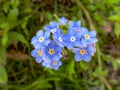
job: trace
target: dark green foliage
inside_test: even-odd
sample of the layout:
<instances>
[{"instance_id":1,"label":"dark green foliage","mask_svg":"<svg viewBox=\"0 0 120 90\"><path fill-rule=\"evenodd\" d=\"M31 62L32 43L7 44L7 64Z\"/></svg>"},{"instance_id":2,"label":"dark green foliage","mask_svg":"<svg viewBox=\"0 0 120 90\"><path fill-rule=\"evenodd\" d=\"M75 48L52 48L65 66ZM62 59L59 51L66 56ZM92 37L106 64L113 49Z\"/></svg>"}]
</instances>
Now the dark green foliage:
<instances>
[{"instance_id":1,"label":"dark green foliage","mask_svg":"<svg viewBox=\"0 0 120 90\"><path fill-rule=\"evenodd\" d=\"M120 90L120 0L0 0L0 90L113 90ZM42 67L39 63L38 65L32 57L31 59L30 51L34 48L30 43L31 39L39 29L43 29L44 25L50 24L48 23L53 20L57 20L60 16L64 16L71 20L82 20L82 26L88 27L90 30L95 29L98 33L97 37L99 41L96 46L97 48L95 55L90 62L85 62L83 61L79 62L75 62L73 54L68 50L68 56L69 56L67 60L62 60L63 64L58 71L49 69ZM68 31L64 31L65 34Z\"/></svg>"}]
</instances>

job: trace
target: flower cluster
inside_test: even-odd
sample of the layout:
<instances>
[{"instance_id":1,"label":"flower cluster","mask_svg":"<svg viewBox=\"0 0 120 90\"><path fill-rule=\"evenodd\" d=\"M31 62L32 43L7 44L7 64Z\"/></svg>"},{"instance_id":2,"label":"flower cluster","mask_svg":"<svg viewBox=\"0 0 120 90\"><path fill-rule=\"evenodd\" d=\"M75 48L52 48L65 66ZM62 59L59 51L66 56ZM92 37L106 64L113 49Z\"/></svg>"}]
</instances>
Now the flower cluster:
<instances>
[{"instance_id":1,"label":"flower cluster","mask_svg":"<svg viewBox=\"0 0 120 90\"><path fill-rule=\"evenodd\" d=\"M51 68L57 70L62 64L61 59L64 56L62 52L63 52L64 47L68 48L67 49L73 50L71 51L76 54L74 55L75 61L86 60L84 61L89 61L91 60L91 56L93 56L96 50L95 47L95 43L98 41L96 37L96 31L90 31L86 28L81 26L81 21L75 21L77 22L71 21L67 22L69 21L65 17L59 18L58 22L51 21L49 25L44 27L45 31L44 33L43 30L39 30L33 38L32 37L31 43L34 47L35 49L31 51L31 55L36 58L36 62L38 63L42 63L42 66L49 68ZM60 27L67 27L69 25L67 32L68 33L63 34L62 29L61 31ZM66 30L65 28L64 30Z\"/></svg>"}]
</instances>

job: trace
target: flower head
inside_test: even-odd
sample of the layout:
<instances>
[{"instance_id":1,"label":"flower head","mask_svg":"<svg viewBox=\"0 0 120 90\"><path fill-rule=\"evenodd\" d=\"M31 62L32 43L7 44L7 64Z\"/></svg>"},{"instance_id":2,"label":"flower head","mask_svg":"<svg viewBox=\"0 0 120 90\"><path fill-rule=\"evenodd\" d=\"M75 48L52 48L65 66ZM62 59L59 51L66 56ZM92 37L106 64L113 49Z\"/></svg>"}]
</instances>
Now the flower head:
<instances>
[{"instance_id":1,"label":"flower head","mask_svg":"<svg viewBox=\"0 0 120 90\"><path fill-rule=\"evenodd\" d=\"M36 36L33 37L31 41L31 45L32 43L33 45L36 49L40 49L42 46L47 45L51 42L50 41L49 36L50 36L48 32L45 33L41 30L37 32Z\"/></svg>"},{"instance_id":2,"label":"flower head","mask_svg":"<svg viewBox=\"0 0 120 90\"><path fill-rule=\"evenodd\" d=\"M63 65L61 64L63 63L59 60L60 61L53 60L51 63L50 67L56 70L60 67L59 66Z\"/></svg>"},{"instance_id":3,"label":"flower head","mask_svg":"<svg viewBox=\"0 0 120 90\"><path fill-rule=\"evenodd\" d=\"M59 17L59 24L62 25L66 25L67 21L68 21L65 17L61 17L60 19Z\"/></svg>"},{"instance_id":4,"label":"flower head","mask_svg":"<svg viewBox=\"0 0 120 90\"><path fill-rule=\"evenodd\" d=\"M64 47L63 35L61 30L59 30L56 32L57 33L53 35L53 38L56 43L61 47Z\"/></svg>"},{"instance_id":5,"label":"flower head","mask_svg":"<svg viewBox=\"0 0 120 90\"><path fill-rule=\"evenodd\" d=\"M31 55L36 58L36 62L39 63L41 63L43 60L43 50L41 49L35 49L31 51Z\"/></svg>"},{"instance_id":6,"label":"flower head","mask_svg":"<svg viewBox=\"0 0 120 90\"><path fill-rule=\"evenodd\" d=\"M81 36L80 34L75 34L77 33L72 30L70 28L67 35L66 33L63 37L64 42L66 47L69 49L71 49L76 46L82 46L80 47L86 46L82 44L80 40Z\"/></svg>"},{"instance_id":7,"label":"flower head","mask_svg":"<svg viewBox=\"0 0 120 90\"><path fill-rule=\"evenodd\" d=\"M81 41L85 44L90 44L94 43L98 41L95 37L96 35L96 31L88 31L88 29L83 27L82 26L83 33L82 34Z\"/></svg>"},{"instance_id":8,"label":"flower head","mask_svg":"<svg viewBox=\"0 0 120 90\"><path fill-rule=\"evenodd\" d=\"M56 22L50 22L50 24L51 25L47 26L44 27L46 31L50 33L51 31L51 33L55 33L58 29L58 26Z\"/></svg>"},{"instance_id":9,"label":"flower head","mask_svg":"<svg viewBox=\"0 0 120 90\"><path fill-rule=\"evenodd\" d=\"M77 31L77 29L78 31L81 26L81 21L80 20L75 22L74 21L70 21L69 24L69 28L72 28Z\"/></svg>"},{"instance_id":10,"label":"flower head","mask_svg":"<svg viewBox=\"0 0 120 90\"><path fill-rule=\"evenodd\" d=\"M49 68L51 68L57 70L62 64L63 63L59 60L55 61L57 60L54 60L50 61L46 61L42 62L42 66Z\"/></svg>"},{"instance_id":11,"label":"flower head","mask_svg":"<svg viewBox=\"0 0 120 90\"><path fill-rule=\"evenodd\" d=\"M59 46L53 41L52 41L47 45L49 46L45 46L44 49L44 57L43 55L44 60L50 61L49 60L51 61L52 60L59 60L61 57L62 48Z\"/></svg>"},{"instance_id":12,"label":"flower head","mask_svg":"<svg viewBox=\"0 0 120 90\"><path fill-rule=\"evenodd\" d=\"M90 61L93 51L94 48L93 47L88 45L87 47L77 48L73 48L72 50L75 54L74 58L75 58L76 61L82 61L80 60Z\"/></svg>"}]
</instances>

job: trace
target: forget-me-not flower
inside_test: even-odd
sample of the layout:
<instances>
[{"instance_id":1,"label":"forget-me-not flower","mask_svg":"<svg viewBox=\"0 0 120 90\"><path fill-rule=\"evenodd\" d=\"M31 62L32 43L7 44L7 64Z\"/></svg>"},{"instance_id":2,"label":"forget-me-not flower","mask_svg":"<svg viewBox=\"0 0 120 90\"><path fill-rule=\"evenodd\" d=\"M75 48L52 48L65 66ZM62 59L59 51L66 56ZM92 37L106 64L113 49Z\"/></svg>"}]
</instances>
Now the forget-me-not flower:
<instances>
[{"instance_id":1,"label":"forget-me-not flower","mask_svg":"<svg viewBox=\"0 0 120 90\"><path fill-rule=\"evenodd\" d=\"M81 26L81 21L80 20L75 22L74 21L70 21L69 24L69 28L72 28L77 31L77 29L78 31Z\"/></svg>"},{"instance_id":2,"label":"forget-me-not flower","mask_svg":"<svg viewBox=\"0 0 120 90\"><path fill-rule=\"evenodd\" d=\"M81 35L82 34L76 34L76 32L74 32L74 31L69 29L68 34L63 35L63 38L65 46L69 49L71 49L76 46L82 46L80 47L87 46L85 45L80 41Z\"/></svg>"},{"instance_id":3,"label":"forget-me-not flower","mask_svg":"<svg viewBox=\"0 0 120 90\"><path fill-rule=\"evenodd\" d=\"M45 45L48 45L50 43L50 39L49 38L50 34L47 32L45 32L45 33L41 30L37 32L36 36L33 37L31 41L31 44L37 49L39 49Z\"/></svg>"},{"instance_id":4,"label":"forget-me-not flower","mask_svg":"<svg viewBox=\"0 0 120 90\"><path fill-rule=\"evenodd\" d=\"M61 57L62 48L59 46L58 46L56 42L52 41L48 44L49 45L44 47L44 52L43 59L48 61L49 60L59 60Z\"/></svg>"},{"instance_id":5,"label":"forget-me-not flower","mask_svg":"<svg viewBox=\"0 0 120 90\"><path fill-rule=\"evenodd\" d=\"M56 70L59 68L60 65L61 67L62 63L60 60L56 61L57 60L53 61L55 60L51 61L50 67Z\"/></svg>"},{"instance_id":6,"label":"forget-me-not flower","mask_svg":"<svg viewBox=\"0 0 120 90\"><path fill-rule=\"evenodd\" d=\"M62 25L66 25L67 21L68 21L65 17L61 17L60 19L59 17L59 24Z\"/></svg>"},{"instance_id":7,"label":"forget-me-not flower","mask_svg":"<svg viewBox=\"0 0 120 90\"><path fill-rule=\"evenodd\" d=\"M53 39L60 47L64 47L63 35L61 30L59 30L53 35Z\"/></svg>"},{"instance_id":8,"label":"forget-me-not flower","mask_svg":"<svg viewBox=\"0 0 120 90\"><path fill-rule=\"evenodd\" d=\"M94 43L98 41L96 37L95 38L96 34L96 31L91 30L93 31L88 31L88 29L83 27L82 28L83 31L81 39L82 43L86 44L90 44Z\"/></svg>"},{"instance_id":9,"label":"forget-me-not flower","mask_svg":"<svg viewBox=\"0 0 120 90\"><path fill-rule=\"evenodd\" d=\"M44 27L47 32L50 32L54 34L58 29L58 24L55 22L50 22L50 24L51 25L47 26Z\"/></svg>"},{"instance_id":10,"label":"forget-me-not flower","mask_svg":"<svg viewBox=\"0 0 120 90\"><path fill-rule=\"evenodd\" d=\"M43 50L41 49L35 49L31 51L31 55L36 58L36 62L39 63L41 63L43 60Z\"/></svg>"},{"instance_id":11,"label":"forget-me-not flower","mask_svg":"<svg viewBox=\"0 0 120 90\"><path fill-rule=\"evenodd\" d=\"M73 48L72 50L75 54L74 58L75 58L76 61L82 61L80 60L90 61L91 59L92 54L91 56L92 52L93 54L93 50L94 48L93 47L88 45L87 47L77 48Z\"/></svg>"},{"instance_id":12,"label":"forget-me-not flower","mask_svg":"<svg viewBox=\"0 0 120 90\"><path fill-rule=\"evenodd\" d=\"M59 60L55 61L57 60L53 60L49 61L44 61L42 62L42 66L49 68L51 68L57 70L62 64L63 63Z\"/></svg>"}]
</instances>

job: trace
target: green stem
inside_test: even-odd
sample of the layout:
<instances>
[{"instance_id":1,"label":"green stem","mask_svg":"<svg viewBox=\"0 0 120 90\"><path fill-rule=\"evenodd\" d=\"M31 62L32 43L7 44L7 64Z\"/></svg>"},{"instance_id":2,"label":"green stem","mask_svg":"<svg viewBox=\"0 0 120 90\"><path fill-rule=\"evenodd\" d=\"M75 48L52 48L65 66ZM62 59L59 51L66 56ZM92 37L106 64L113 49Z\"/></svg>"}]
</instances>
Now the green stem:
<instances>
[{"instance_id":1,"label":"green stem","mask_svg":"<svg viewBox=\"0 0 120 90\"><path fill-rule=\"evenodd\" d=\"M32 75L35 80L36 78L36 76L35 71L33 66L33 62L30 56L30 62L29 62ZM30 54L30 48L28 48L29 56Z\"/></svg>"},{"instance_id":2,"label":"green stem","mask_svg":"<svg viewBox=\"0 0 120 90\"><path fill-rule=\"evenodd\" d=\"M54 7L54 13L58 14L57 13L57 0L55 0L54 4L55 2Z\"/></svg>"},{"instance_id":3,"label":"green stem","mask_svg":"<svg viewBox=\"0 0 120 90\"><path fill-rule=\"evenodd\" d=\"M85 15L87 20L88 20L88 23L91 30L95 30L95 28L93 24L92 20L89 14L89 13L81 2L80 0L76 0L76 2L79 8L80 7L81 8Z\"/></svg>"}]
</instances>

